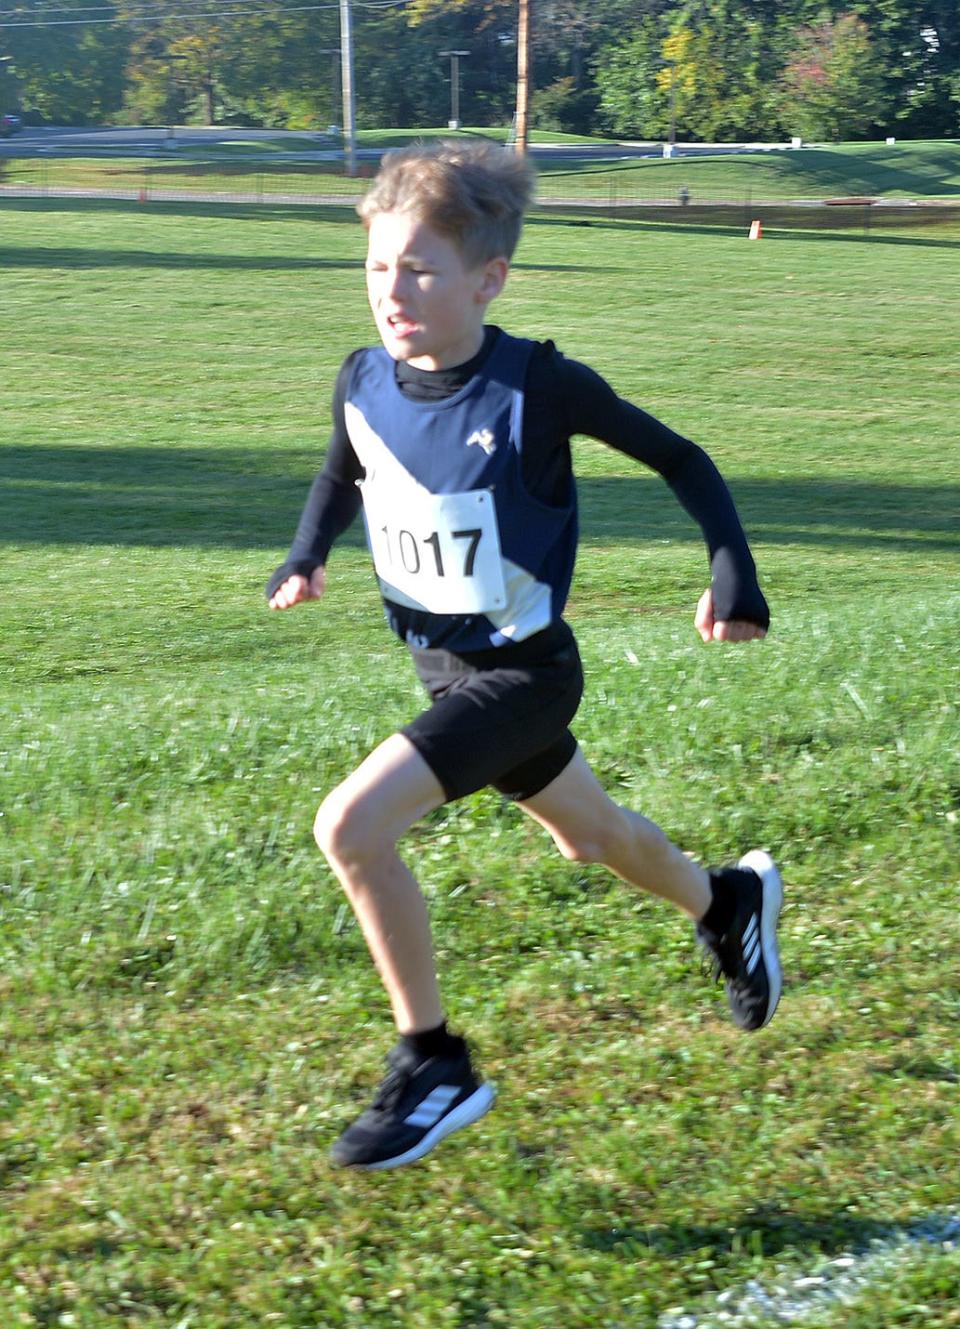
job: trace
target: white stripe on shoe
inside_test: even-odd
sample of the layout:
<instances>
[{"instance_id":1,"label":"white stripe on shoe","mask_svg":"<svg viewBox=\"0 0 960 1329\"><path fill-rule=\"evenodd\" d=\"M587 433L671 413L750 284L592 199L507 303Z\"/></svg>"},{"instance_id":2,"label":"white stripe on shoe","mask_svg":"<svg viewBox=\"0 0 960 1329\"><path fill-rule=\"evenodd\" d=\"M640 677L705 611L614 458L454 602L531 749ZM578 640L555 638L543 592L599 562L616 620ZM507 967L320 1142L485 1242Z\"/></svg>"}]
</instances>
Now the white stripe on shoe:
<instances>
[{"instance_id":1,"label":"white stripe on shoe","mask_svg":"<svg viewBox=\"0 0 960 1329\"><path fill-rule=\"evenodd\" d=\"M743 932L741 942L748 974L752 974L759 961L761 952L761 946L757 921L755 914L751 914L746 927Z\"/></svg>"},{"instance_id":2,"label":"white stripe on shoe","mask_svg":"<svg viewBox=\"0 0 960 1329\"><path fill-rule=\"evenodd\" d=\"M435 1087L405 1119L405 1124L418 1128L429 1128L435 1125L447 1110L460 1091L460 1087L442 1084Z\"/></svg>"},{"instance_id":3,"label":"white stripe on shoe","mask_svg":"<svg viewBox=\"0 0 960 1329\"><path fill-rule=\"evenodd\" d=\"M440 1119L434 1127L414 1146L400 1155L379 1162L358 1165L360 1170L384 1170L415 1161L425 1155L447 1135L478 1120L492 1107L495 1097L495 1090L492 1084L485 1082L468 1098Z\"/></svg>"},{"instance_id":4,"label":"white stripe on shoe","mask_svg":"<svg viewBox=\"0 0 960 1329\"><path fill-rule=\"evenodd\" d=\"M777 928L783 900L783 889L780 875L771 856L763 850L751 850L741 858L737 866L753 871L762 883L762 901L760 931L760 947L766 967L768 983L768 1000L765 1018L761 1027L769 1022L774 1013L780 998L782 987L782 976L777 941Z\"/></svg>"}]
</instances>

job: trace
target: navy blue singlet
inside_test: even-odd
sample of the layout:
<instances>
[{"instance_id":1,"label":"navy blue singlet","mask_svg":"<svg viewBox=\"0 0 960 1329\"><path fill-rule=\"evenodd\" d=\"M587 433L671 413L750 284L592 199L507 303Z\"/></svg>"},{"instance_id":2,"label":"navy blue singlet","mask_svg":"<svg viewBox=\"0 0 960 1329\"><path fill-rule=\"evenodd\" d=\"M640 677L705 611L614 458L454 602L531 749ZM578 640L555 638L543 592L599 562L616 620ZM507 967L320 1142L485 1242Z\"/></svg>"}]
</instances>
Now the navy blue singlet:
<instances>
[{"instance_id":1,"label":"navy blue singlet","mask_svg":"<svg viewBox=\"0 0 960 1329\"><path fill-rule=\"evenodd\" d=\"M365 473L361 486L368 538L390 627L412 646L470 653L524 640L560 619L573 575L577 540L576 492L572 479L564 506L548 506L530 496L522 482L521 460L524 381L534 342L501 333L480 371L453 396L436 401L417 401L402 393L395 380L395 363L383 348L370 348L357 356L346 395L345 418L350 441Z\"/></svg>"}]
</instances>

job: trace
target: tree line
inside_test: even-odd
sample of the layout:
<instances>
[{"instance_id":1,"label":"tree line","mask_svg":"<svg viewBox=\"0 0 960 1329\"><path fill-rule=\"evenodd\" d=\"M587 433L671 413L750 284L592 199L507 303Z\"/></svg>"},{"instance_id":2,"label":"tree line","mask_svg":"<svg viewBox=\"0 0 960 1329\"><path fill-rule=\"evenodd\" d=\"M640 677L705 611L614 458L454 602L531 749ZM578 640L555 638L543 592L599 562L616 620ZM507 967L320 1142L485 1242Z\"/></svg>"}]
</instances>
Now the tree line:
<instances>
[{"instance_id":1,"label":"tree line","mask_svg":"<svg viewBox=\"0 0 960 1329\"><path fill-rule=\"evenodd\" d=\"M818 140L855 139L884 133L907 137L940 137L960 134L960 5L952 0L743 0L533 0L531 125L542 130L646 139L781 139L796 135ZM230 124L310 130L325 129L341 120L338 0L90 0L0 0L0 111L19 109L28 123ZM517 0L352 0L357 124L362 128L445 126L451 110L451 50L469 52L458 61L460 118L477 127L510 124L515 105Z\"/></svg>"}]
</instances>

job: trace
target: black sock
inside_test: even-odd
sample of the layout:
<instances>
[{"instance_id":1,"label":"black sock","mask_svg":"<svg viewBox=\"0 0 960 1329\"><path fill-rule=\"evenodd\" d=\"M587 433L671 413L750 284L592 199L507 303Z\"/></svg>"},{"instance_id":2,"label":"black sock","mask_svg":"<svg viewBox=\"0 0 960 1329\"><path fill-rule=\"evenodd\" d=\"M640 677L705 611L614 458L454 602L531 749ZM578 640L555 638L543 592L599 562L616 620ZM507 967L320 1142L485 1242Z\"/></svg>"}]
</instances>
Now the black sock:
<instances>
[{"instance_id":1,"label":"black sock","mask_svg":"<svg viewBox=\"0 0 960 1329\"><path fill-rule=\"evenodd\" d=\"M429 1030L401 1035L401 1043L415 1053L421 1061L436 1056L457 1056L463 1049L463 1040L448 1032L446 1020L438 1026Z\"/></svg>"},{"instance_id":2,"label":"black sock","mask_svg":"<svg viewBox=\"0 0 960 1329\"><path fill-rule=\"evenodd\" d=\"M735 873L727 868L709 874L712 893L712 900L706 912L700 921L700 926L717 937L723 936L732 924L736 910Z\"/></svg>"}]
</instances>

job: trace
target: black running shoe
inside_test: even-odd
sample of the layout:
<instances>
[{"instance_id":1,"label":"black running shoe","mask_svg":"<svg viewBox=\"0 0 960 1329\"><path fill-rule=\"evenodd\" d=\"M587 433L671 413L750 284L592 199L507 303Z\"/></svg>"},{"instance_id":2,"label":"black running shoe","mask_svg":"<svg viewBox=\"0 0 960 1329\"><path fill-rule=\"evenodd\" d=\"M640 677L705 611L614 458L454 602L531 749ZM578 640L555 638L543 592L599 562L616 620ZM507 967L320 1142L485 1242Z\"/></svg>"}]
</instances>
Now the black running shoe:
<instances>
[{"instance_id":1,"label":"black running shoe","mask_svg":"<svg viewBox=\"0 0 960 1329\"><path fill-rule=\"evenodd\" d=\"M734 916L726 932L721 937L698 925L697 938L714 959L714 977L725 979L727 996L734 1020L740 1028L750 1031L760 1029L771 1020L780 998L782 982L777 940L777 929L783 894L781 879L773 860L765 851L754 850L742 857L733 873L737 879L732 883L737 895Z\"/></svg>"},{"instance_id":2,"label":"black running shoe","mask_svg":"<svg viewBox=\"0 0 960 1329\"><path fill-rule=\"evenodd\" d=\"M472 1069L465 1042L461 1054L418 1060L414 1052L400 1044L387 1055L389 1070L370 1107L348 1127L332 1147L331 1159L335 1164L373 1170L395 1167L420 1159L447 1135L477 1120L492 1106L495 1096L493 1086L479 1081Z\"/></svg>"}]
</instances>

